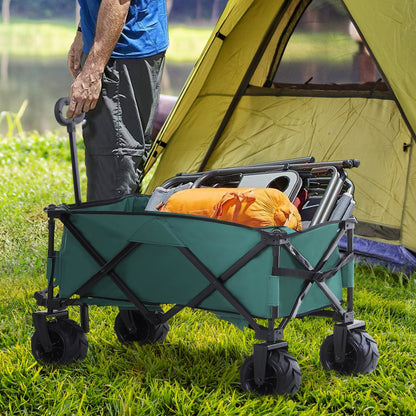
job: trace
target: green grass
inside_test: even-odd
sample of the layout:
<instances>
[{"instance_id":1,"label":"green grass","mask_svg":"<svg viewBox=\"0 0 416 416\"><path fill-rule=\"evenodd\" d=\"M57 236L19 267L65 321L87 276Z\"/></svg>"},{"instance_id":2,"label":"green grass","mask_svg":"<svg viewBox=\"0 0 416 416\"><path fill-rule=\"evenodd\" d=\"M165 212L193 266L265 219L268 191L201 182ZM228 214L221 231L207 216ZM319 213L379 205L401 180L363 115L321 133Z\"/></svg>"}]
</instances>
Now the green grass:
<instances>
[{"instance_id":1,"label":"green grass","mask_svg":"<svg viewBox=\"0 0 416 416\"><path fill-rule=\"evenodd\" d=\"M8 25L0 24L0 50L10 56L29 57L61 57L66 56L75 34L75 26L73 21L29 21L15 21ZM295 33L285 52L285 59L292 61L302 60L313 55L316 61L326 61L330 60L340 62L350 59L357 49L356 43L347 34L333 33L321 33L309 34ZM170 44L166 56L168 61L175 62L195 62L200 55L211 33L212 29L206 27L202 28L174 25L169 25Z\"/></svg>"},{"instance_id":2,"label":"green grass","mask_svg":"<svg viewBox=\"0 0 416 416\"><path fill-rule=\"evenodd\" d=\"M169 26L169 32L170 44L166 54L166 59L173 62L194 62L198 59L208 40L212 31L211 29L203 28L195 28L179 26Z\"/></svg>"},{"instance_id":3,"label":"green grass","mask_svg":"<svg viewBox=\"0 0 416 416\"><path fill-rule=\"evenodd\" d=\"M5 123L7 126L7 130L6 137L10 138L16 133L17 133L23 136L24 132L21 123L21 119L26 109L29 101L25 99L17 113L13 113L9 111L4 111L0 112L0 126Z\"/></svg>"},{"instance_id":4,"label":"green grass","mask_svg":"<svg viewBox=\"0 0 416 416\"><path fill-rule=\"evenodd\" d=\"M0 24L0 50L10 56L25 57L62 57L67 56L68 50L73 40L75 33L75 24L71 21L67 22L63 21L29 21L12 21L9 25ZM168 61L177 62L194 62L198 58L206 43L212 30L205 28L194 28L178 26L169 26L170 45L166 56Z\"/></svg>"},{"instance_id":5,"label":"green grass","mask_svg":"<svg viewBox=\"0 0 416 416\"><path fill-rule=\"evenodd\" d=\"M318 62L332 62L341 63L346 61L350 61L353 54L357 52L357 44L349 35L337 32L307 34L303 33L295 32L293 36L290 40L284 54L283 59L291 62L311 60Z\"/></svg>"},{"instance_id":6,"label":"green grass","mask_svg":"<svg viewBox=\"0 0 416 416\"><path fill-rule=\"evenodd\" d=\"M0 48L3 53L7 53L9 56L30 57L57 57L66 55L75 35L75 22L23 21L17 21L6 24L0 24Z\"/></svg>"},{"instance_id":7,"label":"green grass","mask_svg":"<svg viewBox=\"0 0 416 416\"><path fill-rule=\"evenodd\" d=\"M356 267L355 311L357 318L366 321L368 331L377 342L381 354L377 371L366 376L343 376L323 370L319 362L319 347L326 335L332 332L332 323L322 318L307 318L291 321L285 332L291 354L298 360L302 373L301 390L293 397L261 397L240 391L238 372L245 358L251 354L255 341L251 330L242 332L204 311L185 310L170 321L171 329L164 344L153 346L123 345L118 342L112 328L117 311L113 308L91 307L90 318L89 351L86 359L80 363L61 367L38 365L31 354L30 339L33 332L31 313L38 309L32 296L35 291L45 287L45 264L47 245L47 223L43 208L50 203L72 202L73 198L67 137L27 134L0 139L0 395L0 415L80 415L84 416L111 415L309 415L416 415L415 385L416 375L416 277L392 274L381 268ZM71 307L70 316L77 321L78 317L76 309ZM80 157L82 166L82 148L80 144ZM82 187L85 196L85 179Z\"/></svg>"}]
</instances>

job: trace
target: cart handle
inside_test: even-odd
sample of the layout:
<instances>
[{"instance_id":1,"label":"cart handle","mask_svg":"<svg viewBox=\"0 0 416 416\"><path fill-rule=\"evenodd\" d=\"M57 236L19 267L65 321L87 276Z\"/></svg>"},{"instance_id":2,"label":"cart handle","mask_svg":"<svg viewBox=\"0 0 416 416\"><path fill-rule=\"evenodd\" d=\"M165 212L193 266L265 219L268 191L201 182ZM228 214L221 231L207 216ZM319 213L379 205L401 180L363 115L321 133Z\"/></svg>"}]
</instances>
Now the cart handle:
<instances>
[{"instance_id":1,"label":"cart handle","mask_svg":"<svg viewBox=\"0 0 416 416\"><path fill-rule=\"evenodd\" d=\"M76 141L76 124L80 123L85 117L85 113L81 113L81 114L73 118L65 118L62 113L63 107L70 104L70 97L64 97L57 100L54 109L55 117L58 123L66 127L69 134L69 140L71 156L72 171L75 202L76 206L81 204L81 195L79 173L77 156Z\"/></svg>"},{"instance_id":2,"label":"cart handle","mask_svg":"<svg viewBox=\"0 0 416 416\"><path fill-rule=\"evenodd\" d=\"M57 121L60 125L67 126L68 132L70 129L72 130L74 126L84 120L85 114L86 113L82 113L77 116L73 118L65 118L62 113L63 107L70 104L70 97L62 97L56 102L54 110L55 117Z\"/></svg>"}]
</instances>

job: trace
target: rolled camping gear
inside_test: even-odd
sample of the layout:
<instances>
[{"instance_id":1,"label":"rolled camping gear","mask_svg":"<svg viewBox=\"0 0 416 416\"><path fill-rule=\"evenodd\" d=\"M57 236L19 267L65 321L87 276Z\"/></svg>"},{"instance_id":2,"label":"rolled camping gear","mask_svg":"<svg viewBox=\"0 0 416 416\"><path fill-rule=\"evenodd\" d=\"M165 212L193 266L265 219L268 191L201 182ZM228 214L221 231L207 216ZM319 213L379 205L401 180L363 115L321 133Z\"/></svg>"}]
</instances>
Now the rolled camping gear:
<instances>
[{"instance_id":1,"label":"rolled camping gear","mask_svg":"<svg viewBox=\"0 0 416 416\"><path fill-rule=\"evenodd\" d=\"M369 373L376 368L379 355L376 343L365 330L365 322L355 319L353 307L354 268L353 255L353 237L355 220L350 214L351 204L344 201L353 194L352 184L347 180L346 170L358 166L359 162L354 160L318 163L311 157L265 164L222 169L213 171L179 174L163 184L162 188L169 191L187 184L191 187L238 186L248 180L275 186L283 184L278 179L286 175L285 188L294 202L294 184L320 200L313 216L316 224L307 224L300 233L286 227L252 227L195 215L161 212L156 209L150 195L128 195L118 199L90 203L78 201L74 204L49 205L45 210L49 218L49 244L47 264L48 288L34 293L38 305L46 309L33 313L35 331L32 337L32 353L38 362L64 364L84 359L88 349L86 334L89 329L88 305L119 307L114 328L120 342L156 343L164 341L169 331L169 320L186 307L206 310L242 329L248 326L261 342L254 345L253 353L241 366L240 379L243 390L264 394L295 394L301 384L301 370L296 360L288 351L288 342L284 338L284 330L292 318L310 316L330 318L335 322L333 334L326 337L320 348L320 361L324 368L346 374ZM60 249L55 251L55 220L61 221L64 227ZM68 307L80 306L80 325L69 318ZM346 234L348 242L346 254L340 255L337 242ZM338 219L329 220L338 211ZM70 140L70 146L75 146L74 140ZM80 178L73 174L74 182Z\"/></svg>"}]
</instances>

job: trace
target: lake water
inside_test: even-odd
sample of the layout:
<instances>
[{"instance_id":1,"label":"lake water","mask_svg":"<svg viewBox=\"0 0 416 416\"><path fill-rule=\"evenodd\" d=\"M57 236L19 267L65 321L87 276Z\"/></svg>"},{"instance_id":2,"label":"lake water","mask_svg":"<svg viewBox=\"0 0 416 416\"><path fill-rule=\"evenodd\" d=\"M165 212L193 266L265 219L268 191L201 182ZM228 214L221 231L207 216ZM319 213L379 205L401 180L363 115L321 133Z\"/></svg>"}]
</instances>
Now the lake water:
<instances>
[{"instance_id":1,"label":"lake water","mask_svg":"<svg viewBox=\"0 0 416 416\"><path fill-rule=\"evenodd\" d=\"M28 105L21 120L23 129L27 131L35 130L41 133L48 131L65 131L65 129L57 124L53 112L55 103L59 97L68 96L72 79L66 66L66 58L55 59L27 58L9 58L3 54L0 64L0 111L18 112L23 102L28 99ZM282 62L274 81L285 82L303 83L309 79L313 79L312 83L375 81L378 77L372 68L366 79L359 79L354 73L354 58L347 62L331 63L320 62L316 63L292 62ZM181 64L166 62L165 71L162 81L161 94L178 96L193 67L193 63ZM0 123L0 134L7 133L7 122L4 118Z\"/></svg>"},{"instance_id":2,"label":"lake water","mask_svg":"<svg viewBox=\"0 0 416 416\"><path fill-rule=\"evenodd\" d=\"M58 98L69 95L72 78L66 67L66 58L52 59L30 58L13 58L2 55L0 69L0 111L18 112L23 103L27 98L28 104L21 121L24 131L31 131L35 130L41 133L48 131L65 130L57 124L53 112L55 103ZM193 63L179 64L168 62L166 64L161 93L168 95L178 95L193 67ZM0 134L7 134L7 123L4 118L0 123Z\"/></svg>"}]
</instances>

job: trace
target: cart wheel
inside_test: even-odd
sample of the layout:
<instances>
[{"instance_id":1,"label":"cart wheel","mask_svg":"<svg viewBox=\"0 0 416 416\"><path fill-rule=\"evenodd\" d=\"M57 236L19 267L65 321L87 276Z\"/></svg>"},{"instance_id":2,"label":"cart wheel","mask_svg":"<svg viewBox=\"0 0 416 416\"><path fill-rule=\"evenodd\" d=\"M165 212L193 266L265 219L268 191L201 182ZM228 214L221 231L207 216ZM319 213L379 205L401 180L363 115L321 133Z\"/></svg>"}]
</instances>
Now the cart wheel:
<instances>
[{"instance_id":1,"label":"cart wheel","mask_svg":"<svg viewBox=\"0 0 416 416\"><path fill-rule=\"evenodd\" d=\"M166 338L169 328L168 322L155 325L146 320L140 312L136 310L120 310L115 320L115 324L114 329L120 343L138 342L141 344L149 344L163 342Z\"/></svg>"},{"instance_id":2,"label":"cart wheel","mask_svg":"<svg viewBox=\"0 0 416 416\"><path fill-rule=\"evenodd\" d=\"M52 363L61 364L68 364L78 360L82 360L86 357L88 349L88 342L85 334L81 327L74 321L69 319L64 319L47 321L47 329L52 345L52 351L46 351L42 345L40 332L36 330L31 339L31 347L33 356L38 362L50 364Z\"/></svg>"},{"instance_id":3,"label":"cart wheel","mask_svg":"<svg viewBox=\"0 0 416 416\"><path fill-rule=\"evenodd\" d=\"M335 360L334 345L334 336L333 334L326 337L320 348L320 362L325 370L334 370L342 374L366 374L370 373L376 369L379 356L379 352L375 340L365 331L349 331L347 334L345 358L344 362L338 363Z\"/></svg>"},{"instance_id":4,"label":"cart wheel","mask_svg":"<svg viewBox=\"0 0 416 416\"><path fill-rule=\"evenodd\" d=\"M244 362L240 370L240 379L241 385L244 391L253 392L263 395L268 395L277 394L281 395L288 394L294 395L300 387L301 379L301 372L298 364L295 358L289 354L286 350L280 349L270 352L267 359L265 380L260 386L255 382L254 375L254 355L247 358Z\"/></svg>"}]
</instances>

